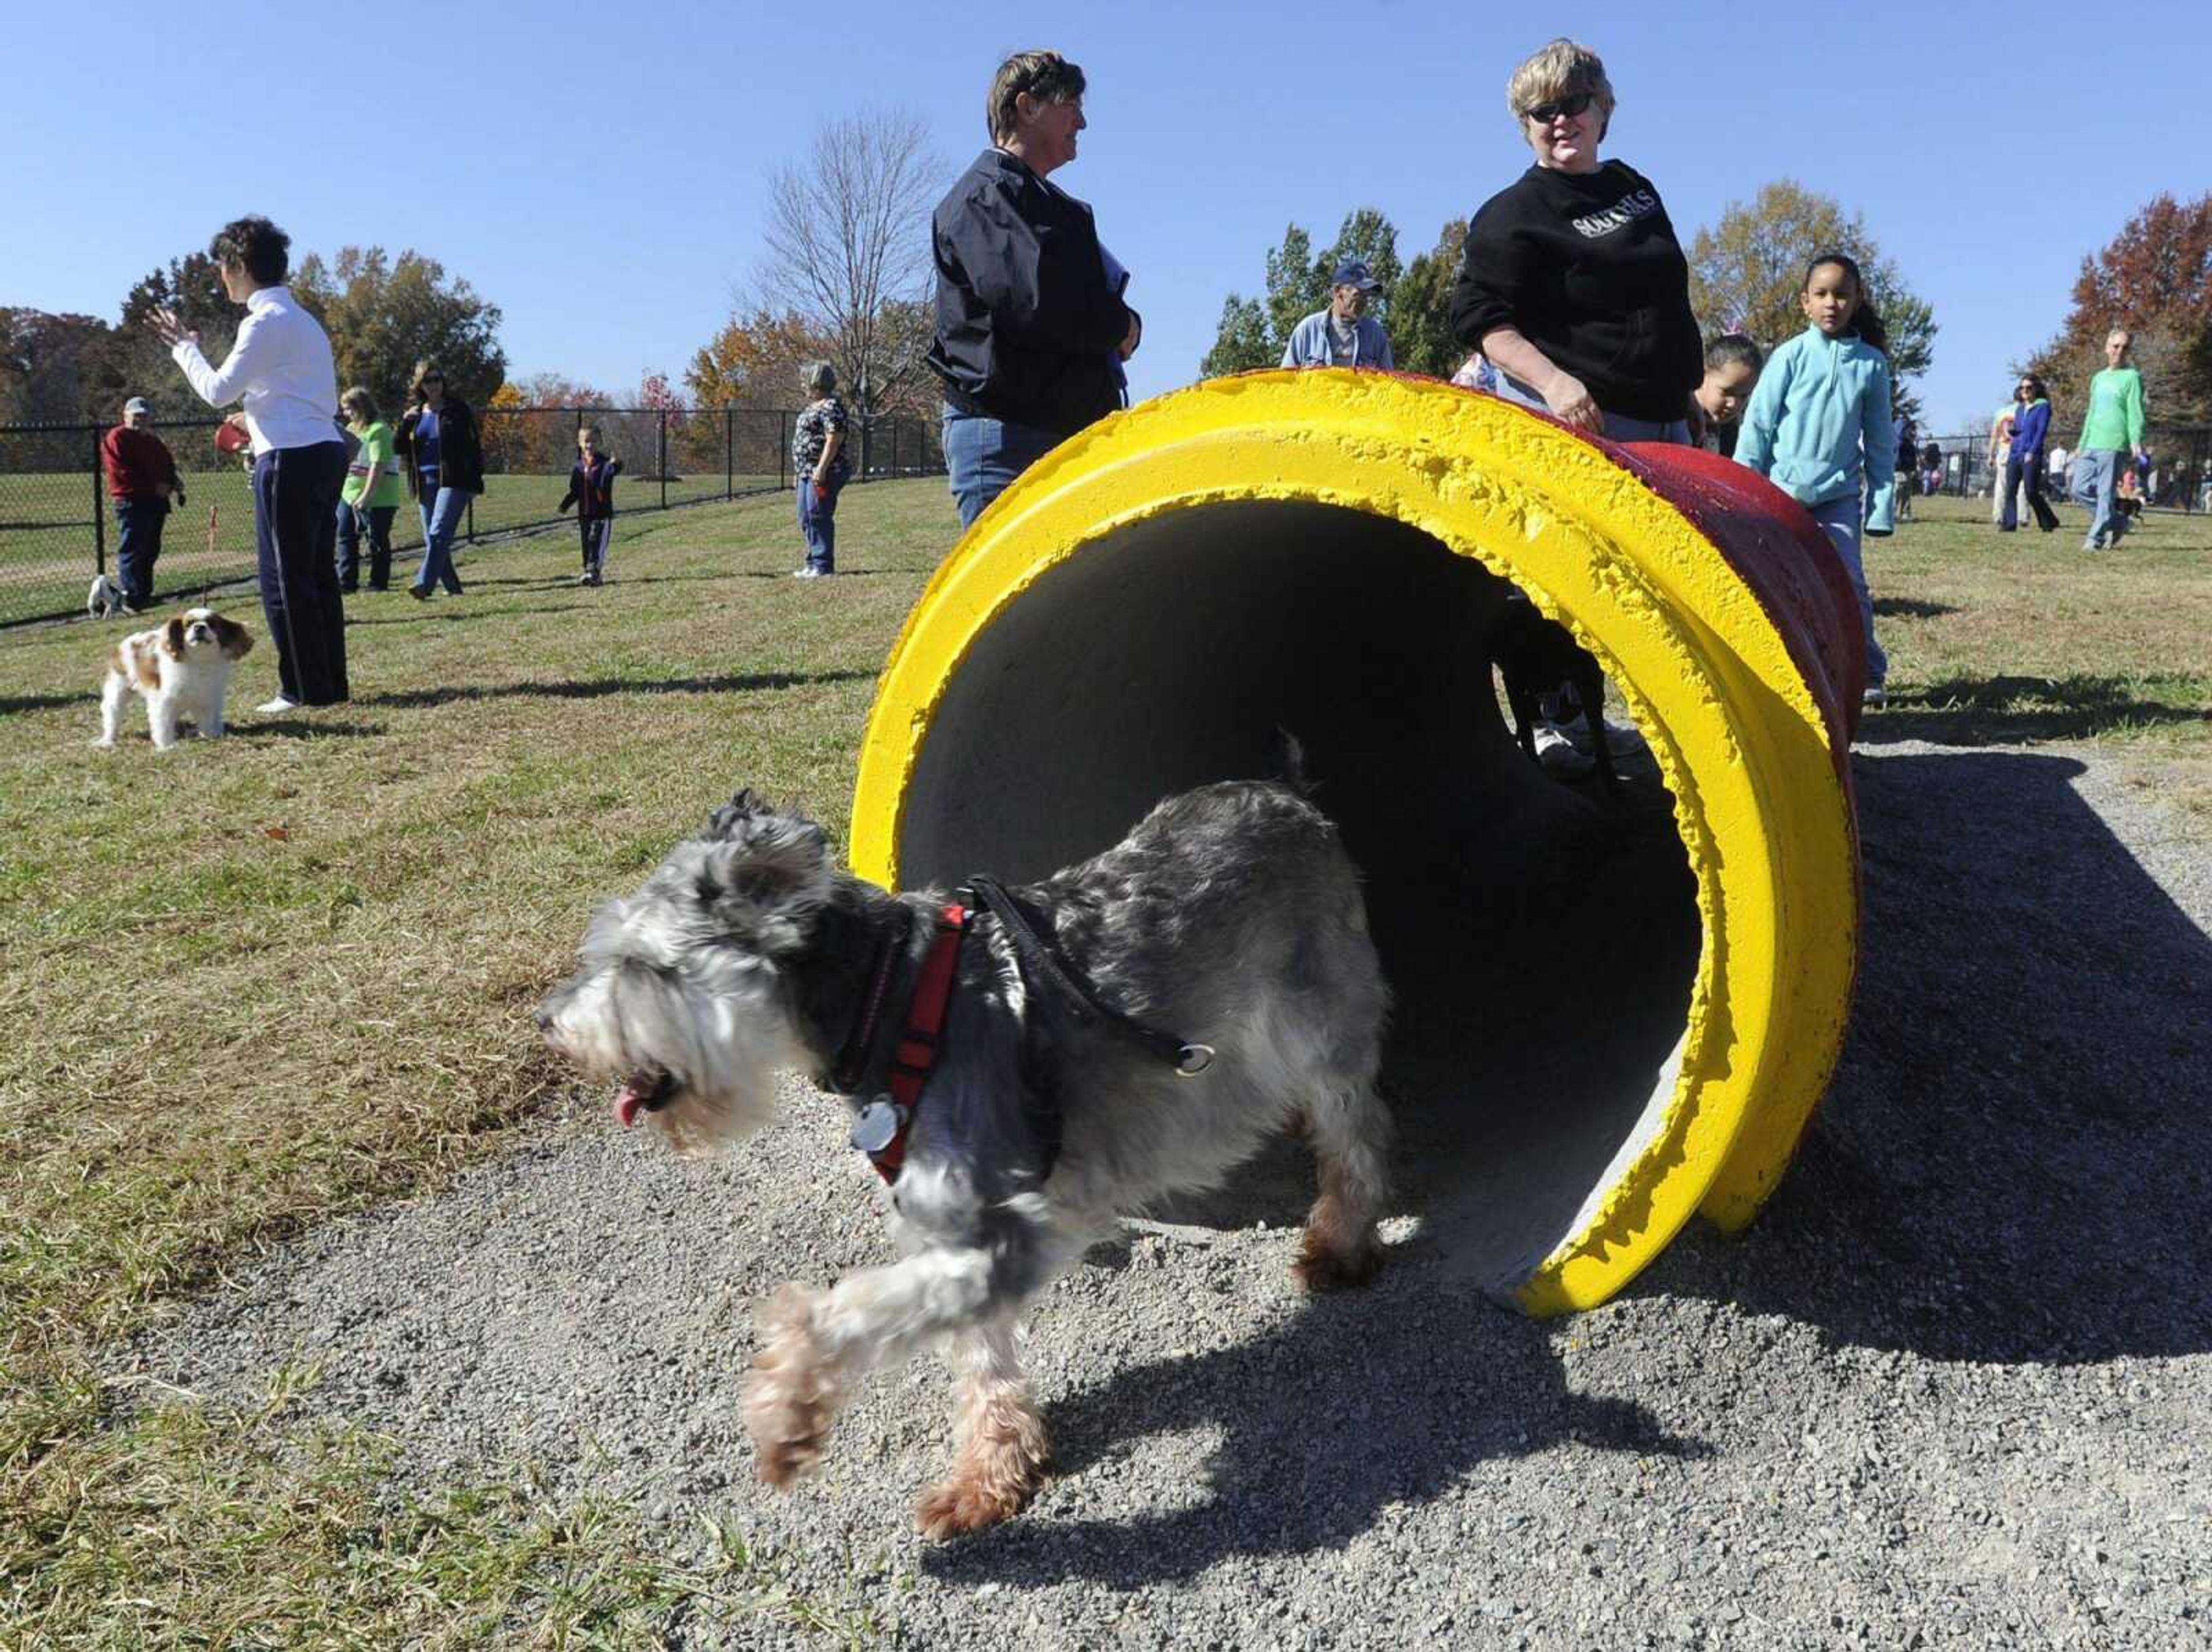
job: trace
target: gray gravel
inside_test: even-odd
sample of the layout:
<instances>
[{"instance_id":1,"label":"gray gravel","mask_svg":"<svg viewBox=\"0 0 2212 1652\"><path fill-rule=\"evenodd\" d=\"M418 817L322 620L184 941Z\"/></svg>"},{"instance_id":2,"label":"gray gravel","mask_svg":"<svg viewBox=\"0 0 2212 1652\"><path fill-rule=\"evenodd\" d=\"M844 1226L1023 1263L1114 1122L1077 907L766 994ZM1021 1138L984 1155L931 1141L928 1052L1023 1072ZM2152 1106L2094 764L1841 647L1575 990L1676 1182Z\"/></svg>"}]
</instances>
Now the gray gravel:
<instances>
[{"instance_id":1,"label":"gray gravel","mask_svg":"<svg viewBox=\"0 0 2212 1652\"><path fill-rule=\"evenodd\" d=\"M1292 1159L1267 1161L1228 1225L1157 1226L1091 1258L1035 1314L1030 1349L1061 1472L1030 1514L1002 1531L942 1547L912 1534L909 1506L944 1463L947 1378L932 1361L875 1382L843 1420L823 1473L788 1497L757 1485L737 1418L755 1301L788 1276L820 1283L885 1254L872 1178L823 1099L794 1089L784 1122L738 1158L686 1164L592 1116L431 1199L325 1227L137 1351L144 1369L209 1394L246 1394L302 1350L326 1364L309 1405L397 1435L411 1485L538 1464L556 1489L633 1497L685 1553L710 1515L787 1553L792 1584L835 1603L873 1602L901 1645L941 1648L1510 1646L2212 1646L2212 1305L2204 1245L2212 1230L2212 854L2159 795L2157 760L2110 747L1960 750L1899 741L1858 755L1868 909L1864 961L1849 1051L1790 1179L1747 1238L1687 1231L1620 1301L1569 1321L1527 1323L1459 1290L1410 1217L1393 1224L1394 1264L1370 1292L1309 1303L1288 1278L1301 1198ZM804 1633L763 1619L726 1636L679 1627L679 1644L782 1645Z\"/></svg>"}]
</instances>

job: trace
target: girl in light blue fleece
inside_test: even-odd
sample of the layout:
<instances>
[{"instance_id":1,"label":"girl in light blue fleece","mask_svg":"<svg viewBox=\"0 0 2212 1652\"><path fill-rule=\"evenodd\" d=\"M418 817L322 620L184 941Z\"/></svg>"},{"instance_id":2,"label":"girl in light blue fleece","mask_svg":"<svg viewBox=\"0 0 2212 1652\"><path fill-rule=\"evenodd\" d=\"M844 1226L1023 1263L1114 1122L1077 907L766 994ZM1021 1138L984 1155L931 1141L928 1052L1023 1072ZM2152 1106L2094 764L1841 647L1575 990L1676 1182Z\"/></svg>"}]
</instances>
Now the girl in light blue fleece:
<instances>
[{"instance_id":1,"label":"girl in light blue fleece","mask_svg":"<svg viewBox=\"0 0 2212 1652\"><path fill-rule=\"evenodd\" d=\"M1863 485L1871 485L1863 521L1866 535L1887 538L1893 530L1895 440L1886 330L1865 294L1864 281L1854 259L1838 252L1823 252L1809 262L1800 295L1810 326L1772 352L1744 414L1735 457L1803 504L1835 546L1859 602L1867 659L1866 705L1882 705L1887 660L1873 632L1873 608L1861 550Z\"/></svg>"}]
</instances>

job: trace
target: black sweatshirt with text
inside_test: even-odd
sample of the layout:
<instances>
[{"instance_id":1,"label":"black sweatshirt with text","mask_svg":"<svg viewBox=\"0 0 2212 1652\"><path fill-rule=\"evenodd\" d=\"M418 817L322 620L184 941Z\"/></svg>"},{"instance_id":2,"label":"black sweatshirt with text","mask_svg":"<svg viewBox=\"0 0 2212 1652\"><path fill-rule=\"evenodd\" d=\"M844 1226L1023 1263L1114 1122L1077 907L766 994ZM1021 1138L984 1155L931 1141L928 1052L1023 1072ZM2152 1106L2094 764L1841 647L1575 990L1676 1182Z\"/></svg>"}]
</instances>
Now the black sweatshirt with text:
<instances>
[{"instance_id":1,"label":"black sweatshirt with text","mask_svg":"<svg viewBox=\"0 0 2212 1652\"><path fill-rule=\"evenodd\" d=\"M1583 176L1534 167L1484 204L1472 219L1451 305L1453 332L1462 343L1478 350L1486 334L1505 326L1516 329L1558 367L1581 381L1601 410L1637 419L1668 420L1684 417L1687 398L1703 378L1702 342L1689 302L1687 263L1656 189L1637 171L1615 160Z\"/></svg>"}]
</instances>

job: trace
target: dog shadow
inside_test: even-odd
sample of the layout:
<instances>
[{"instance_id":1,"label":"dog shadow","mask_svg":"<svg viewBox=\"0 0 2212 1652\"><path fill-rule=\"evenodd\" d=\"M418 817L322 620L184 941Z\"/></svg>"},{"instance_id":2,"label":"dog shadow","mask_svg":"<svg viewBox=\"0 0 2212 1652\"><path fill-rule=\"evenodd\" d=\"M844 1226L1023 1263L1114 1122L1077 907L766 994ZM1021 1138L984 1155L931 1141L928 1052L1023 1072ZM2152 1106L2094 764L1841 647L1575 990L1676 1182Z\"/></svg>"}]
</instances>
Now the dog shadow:
<instances>
[{"instance_id":1,"label":"dog shadow","mask_svg":"<svg viewBox=\"0 0 2212 1652\"><path fill-rule=\"evenodd\" d=\"M1547 1329L1437 1283L1431 1268L1402 1264L1395 1260L1368 1291L1312 1300L1270 1333L1191 1357L1167 1357L1102 1376L1051 1403L1048 1415L1059 1470L1095 1479L1108 1462L1162 1449L1162 1436L1196 1431L1216 1436L1208 1461L1182 1505L1128 1518L1055 1518L1050 1502L1034 1514L923 1556L922 1569L940 1582L1043 1587L1078 1577L1125 1591L1191 1579L1236 1557L1292 1558L1341 1548L1372 1527L1388 1508L1435 1501L1485 1461L1534 1455L1565 1441L1647 1457L1706 1458L1711 1444L1673 1433L1641 1403L1571 1391Z\"/></svg>"},{"instance_id":2,"label":"dog shadow","mask_svg":"<svg viewBox=\"0 0 2212 1652\"><path fill-rule=\"evenodd\" d=\"M101 696L97 691L75 694L39 694L19 695L0 695L0 715L99 703Z\"/></svg>"},{"instance_id":3,"label":"dog shadow","mask_svg":"<svg viewBox=\"0 0 2212 1652\"><path fill-rule=\"evenodd\" d=\"M2194 1355L2212 1350L2212 1278L2202 1250L2211 1225L2212 941L2075 790L2084 766L2056 756L1946 751L1856 761L1865 890L1861 961L1850 1033L1832 1084L1775 1198L1741 1241L1692 1225L1638 1284L1638 1291L1702 1295L1818 1325L1838 1342L1948 1360L2069 1364Z\"/></svg>"},{"instance_id":4,"label":"dog shadow","mask_svg":"<svg viewBox=\"0 0 2212 1652\"><path fill-rule=\"evenodd\" d=\"M610 679L528 682L494 685L458 684L357 697L352 703L400 708L429 708L454 702L521 697L590 699L627 694L647 695L771 691L810 685L873 680L878 674L872 671L846 670L811 672L769 672L646 680Z\"/></svg>"}]
</instances>

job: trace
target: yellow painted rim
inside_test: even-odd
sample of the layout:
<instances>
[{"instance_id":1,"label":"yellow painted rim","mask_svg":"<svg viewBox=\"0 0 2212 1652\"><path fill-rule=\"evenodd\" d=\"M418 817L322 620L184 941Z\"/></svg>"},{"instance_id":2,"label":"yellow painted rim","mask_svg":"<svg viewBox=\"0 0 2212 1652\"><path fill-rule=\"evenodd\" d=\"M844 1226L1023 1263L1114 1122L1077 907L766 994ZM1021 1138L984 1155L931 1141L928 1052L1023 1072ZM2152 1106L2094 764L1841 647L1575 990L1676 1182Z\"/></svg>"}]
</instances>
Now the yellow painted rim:
<instances>
[{"instance_id":1,"label":"yellow painted rim","mask_svg":"<svg viewBox=\"0 0 2212 1652\"><path fill-rule=\"evenodd\" d=\"M1039 578L1133 522L1221 501L1291 501L1345 507L1401 521L1514 581L1595 653L1629 703L1676 800L1677 825L1696 877L1704 937L1674 1090L1629 1157L1584 1206L1583 1222L1515 1291L1526 1311L1545 1315L1598 1304L1625 1286L1698 1208L1727 1228L1747 1223L1779 1178L1832 1070L1843 1036L1856 942L1857 884L1850 807L1819 705L1753 590L1685 515L1595 445L1511 405L1436 382L1344 371L1252 374L1198 385L1099 423L1040 460L985 512L943 562L908 616L887 664L864 740L853 815L852 863L860 874L896 888L906 789L944 695L980 637Z\"/></svg>"}]
</instances>

